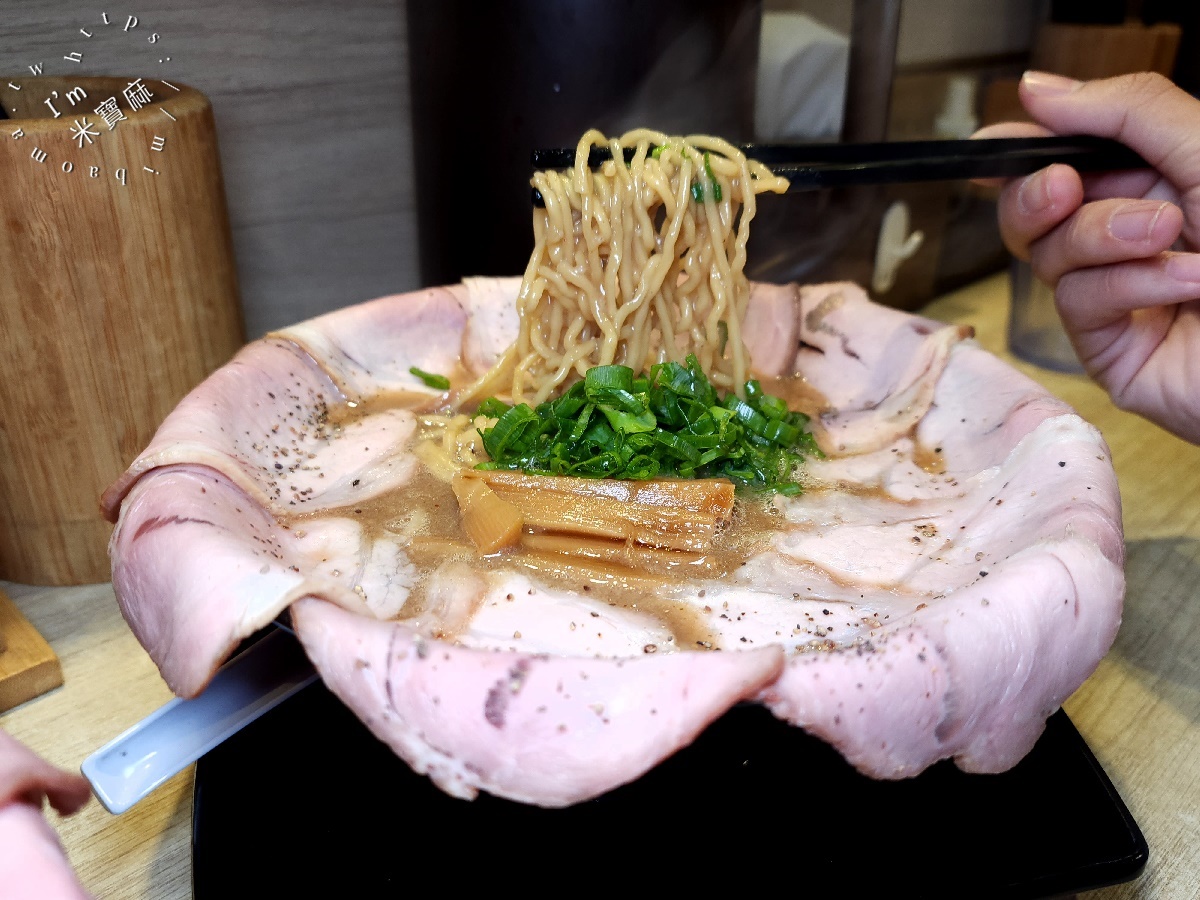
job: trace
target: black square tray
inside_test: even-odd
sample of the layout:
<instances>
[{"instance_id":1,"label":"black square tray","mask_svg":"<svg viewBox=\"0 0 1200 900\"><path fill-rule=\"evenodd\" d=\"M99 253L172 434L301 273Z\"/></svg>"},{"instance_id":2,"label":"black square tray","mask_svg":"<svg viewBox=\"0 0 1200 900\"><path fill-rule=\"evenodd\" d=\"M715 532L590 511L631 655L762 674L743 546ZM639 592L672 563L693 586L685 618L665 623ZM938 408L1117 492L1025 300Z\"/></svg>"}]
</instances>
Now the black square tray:
<instances>
[{"instance_id":1,"label":"black square tray","mask_svg":"<svg viewBox=\"0 0 1200 900\"><path fill-rule=\"evenodd\" d=\"M313 684L200 759L194 795L193 882L196 900L250 895L282 897L329 896L362 898L398 896L432 880L443 889L509 888L591 895L604 891L707 894L720 885L738 885L747 892L777 885L806 896L964 898L1049 898L1136 878L1148 859L1146 839L1066 713L1056 713L1031 755L1003 775L966 775L947 761L906 782L879 782L861 776L829 746L777 720L765 708L741 704L708 728L694 743L634 782L586 804L550 811L481 795L474 803L451 799L400 761L319 683Z\"/></svg>"}]
</instances>

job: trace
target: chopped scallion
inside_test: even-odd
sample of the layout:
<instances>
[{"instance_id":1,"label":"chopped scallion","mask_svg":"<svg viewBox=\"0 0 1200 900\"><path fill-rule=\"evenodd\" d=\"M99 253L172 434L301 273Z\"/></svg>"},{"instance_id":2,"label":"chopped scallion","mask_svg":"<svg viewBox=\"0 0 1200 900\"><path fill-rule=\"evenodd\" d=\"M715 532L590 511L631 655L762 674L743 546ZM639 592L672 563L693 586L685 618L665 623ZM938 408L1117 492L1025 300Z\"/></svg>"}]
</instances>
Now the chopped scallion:
<instances>
[{"instance_id":1,"label":"chopped scallion","mask_svg":"<svg viewBox=\"0 0 1200 900\"><path fill-rule=\"evenodd\" d=\"M441 375L426 372L413 365L409 370L410 373L422 381L426 386L441 390L448 390L450 386L450 382L448 378Z\"/></svg>"},{"instance_id":2,"label":"chopped scallion","mask_svg":"<svg viewBox=\"0 0 1200 900\"><path fill-rule=\"evenodd\" d=\"M758 381L746 382L744 401L732 393L722 398L705 375L694 355L684 362L653 365L649 374L638 376L628 367L617 365L595 367L561 396L532 408L525 404L510 406L495 398L486 399L477 413L497 420L494 426L479 430L490 458L481 468L519 470L535 474L563 474L595 478L646 479L656 477L728 477L741 488L795 494L802 490L795 477L804 457L821 455L802 413L789 411L784 400L765 393Z\"/></svg>"}]
</instances>

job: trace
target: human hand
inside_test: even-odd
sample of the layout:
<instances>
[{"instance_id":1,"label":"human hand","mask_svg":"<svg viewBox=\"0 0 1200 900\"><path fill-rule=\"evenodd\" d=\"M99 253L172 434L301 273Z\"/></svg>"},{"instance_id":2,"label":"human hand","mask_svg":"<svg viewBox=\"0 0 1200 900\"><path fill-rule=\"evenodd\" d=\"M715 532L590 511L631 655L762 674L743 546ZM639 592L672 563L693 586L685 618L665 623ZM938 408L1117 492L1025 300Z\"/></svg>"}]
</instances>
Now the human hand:
<instances>
[{"instance_id":1,"label":"human hand","mask_svg":"<svg viewBox=\"0 0 1200 900\"><path fill-rule=\"evenodd\" d=\"M1013 137L1055 134L1090 134L1117 139L1142 155L1155 169L1082 176L1068 165L1053 165L1023 179L1013 179L1004 185L998 204L1002 238L1014 256L1029 260L1038 278L1055 287L1057 309L1085 370L1108 391L1117 406L1137 413L1194 443L1200 443L1200 230L1200 102L1160 76L1144 73L1082 83L1046 73L1027 72L1020 83L1020 100L1037 123L1005 123L982 129L975 137Z\"/></svg>"},{"instance_id":2,"label":"human hand","mask_svg":"<svg viewBox=\"0 0 1200 900\"><path fill-rule=\"evenodd\" d=\"M90 795L88 783L78 775L58 770L0 730L0 896L10 900L87 900L87 895L76 878L54 830L42 815L42 805L47 800L61 814L68 815L77 811L86 803Z\"/></svg>"}]
</instances>

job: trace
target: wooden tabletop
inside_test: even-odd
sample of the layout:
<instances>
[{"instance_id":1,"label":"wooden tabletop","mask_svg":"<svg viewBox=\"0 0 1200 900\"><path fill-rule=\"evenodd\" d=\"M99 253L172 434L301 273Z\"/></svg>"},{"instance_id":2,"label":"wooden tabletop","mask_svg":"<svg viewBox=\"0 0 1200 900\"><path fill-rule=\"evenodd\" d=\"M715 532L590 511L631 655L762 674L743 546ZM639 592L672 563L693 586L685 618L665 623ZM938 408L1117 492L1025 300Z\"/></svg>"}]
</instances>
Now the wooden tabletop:
<instances>
[{"instance_id":1,"label":"wooden tabletop","mask_svg":"<svg viewBox=\"0 0 1200 900\"><path fill-rule=\"evenodd\" d=\"M1136 882L1080 895L1088 899L1200 897L1200 450L1129 414L1116 410L1103 392L1082 376L1064 375L1013 362L1100 428L1111 448L1123 498L1128 582L1124 620L1115 645L1094 675L1067 701L1066 709L1108 773L1142 829L1150 846L1150 863ZM171 698L156 669L122 621L110 584L54 589L0 583L58 653L63 663L66 686L1 716L0 726L54 763L75 771L87 755ZM48 812L85 886L101 898L185 898L191 896L190 827L193 769L187 769L123 816L110 816L95 800L77 816L62 820ZM934 302L925 313L943 321L974 324L980 344L1006 358L1007 277L995 276Z\"/></svg>"}]
</instances>

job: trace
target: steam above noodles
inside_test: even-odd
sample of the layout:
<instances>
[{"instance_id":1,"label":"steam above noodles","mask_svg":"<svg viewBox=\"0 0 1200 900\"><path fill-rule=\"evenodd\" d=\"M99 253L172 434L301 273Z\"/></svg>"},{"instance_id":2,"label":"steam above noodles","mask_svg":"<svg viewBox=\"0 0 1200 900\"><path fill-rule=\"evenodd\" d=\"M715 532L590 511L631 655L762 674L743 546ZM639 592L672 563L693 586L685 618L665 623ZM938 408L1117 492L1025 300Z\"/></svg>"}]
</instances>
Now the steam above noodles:
<instances>
[{"instance_id":1,"label":"steam above noodles","mask_svg":"<svg viewBox=\"0 0 1200 900\"><path fill-rule=\"evenodd\" d=\"M519 336L490 373L470 393L510 390L513 403L540 404L596 366L620 364L640 372L659 362L680 362L693 353L715 387L740 393L748 376L749 358L740 333L750 288L743 272L756 193L784 191L788 183L723 140L707 136L674 137L641 128L610 140L594 129L584 134L577 145L574 168L566 172L536 172L533 182L546 204L534 213L535 244L517 299ZM592 147L609 147L613 157L594 172L587 164ZM633 148L632 160L623 164L625 148Z\"/></svg>"}]
</instances>

